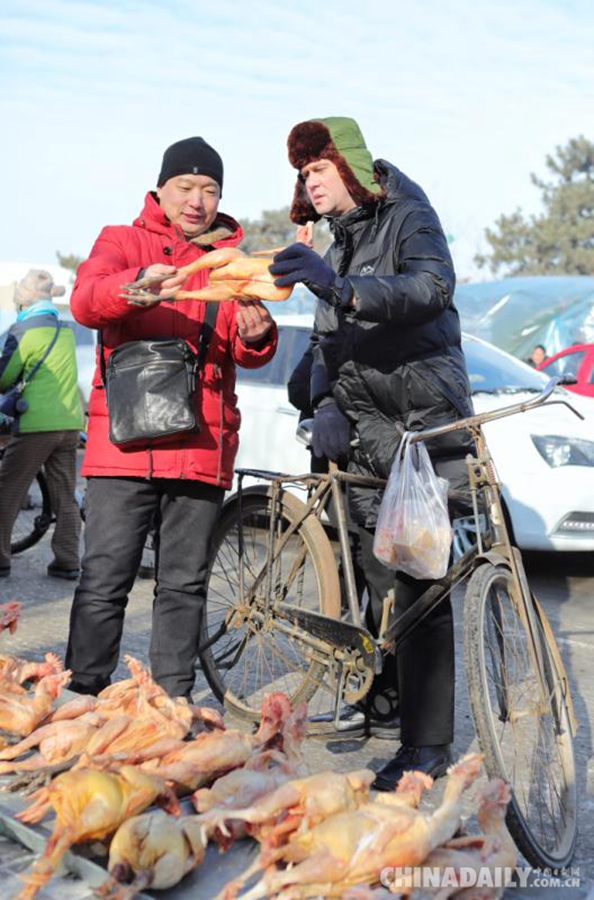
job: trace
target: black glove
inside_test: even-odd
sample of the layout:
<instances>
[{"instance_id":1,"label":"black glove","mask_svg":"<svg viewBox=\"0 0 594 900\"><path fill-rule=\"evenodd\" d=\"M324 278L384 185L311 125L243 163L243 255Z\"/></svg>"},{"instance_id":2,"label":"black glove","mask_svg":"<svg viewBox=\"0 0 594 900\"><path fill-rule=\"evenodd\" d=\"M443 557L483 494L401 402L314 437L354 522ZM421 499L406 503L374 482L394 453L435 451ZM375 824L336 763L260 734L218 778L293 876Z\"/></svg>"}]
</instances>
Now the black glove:
<instances>
[{"instance_id":1,"label":"black glove","mask_svg":"<svg viewBox=\"0 0 594 900\"><path fill-rule=\"evenodd\" d=\"M315 456L320 457L325 456L330 460L335 461L349 452L351 433L351 425L349 421L339 409L335 401L327 397L315 410L312 434L312 445Z\"/></svg>"},{"instance_id":2,"label":"black glove","mask_svg":"<svg viewBox=\"0 0 594 900\"><path fill-rule=\"evenodd\" d=\"M351 299L353 291L349 282L337 275L316 252L302 243L294 243L275 255L273 264L269 268L271 274L283 276L275 279L275 286L280 287L288 287L300 281L317 296L335 306L347 306Z\"/></svg>"}]
</instances>

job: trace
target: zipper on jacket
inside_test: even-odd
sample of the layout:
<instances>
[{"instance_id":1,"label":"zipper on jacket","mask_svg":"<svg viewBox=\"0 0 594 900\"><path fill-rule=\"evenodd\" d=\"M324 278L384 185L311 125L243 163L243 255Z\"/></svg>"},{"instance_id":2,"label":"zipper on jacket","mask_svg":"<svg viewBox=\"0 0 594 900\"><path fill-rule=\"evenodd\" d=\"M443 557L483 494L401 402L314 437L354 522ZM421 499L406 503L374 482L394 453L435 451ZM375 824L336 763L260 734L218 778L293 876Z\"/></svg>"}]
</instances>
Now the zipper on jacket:
<instances>
[{"instance_id":1,"label":"zipper on jacket","mask_svg":"<svg viewBox=\"0 0 594 900\"><path fill-rule=\"evenodd\" d=\"M152 478L153 474L153 466L152 449L149 447L147 451L148 455L148 467L147 480Z\"/></svg>"}]
</instances>

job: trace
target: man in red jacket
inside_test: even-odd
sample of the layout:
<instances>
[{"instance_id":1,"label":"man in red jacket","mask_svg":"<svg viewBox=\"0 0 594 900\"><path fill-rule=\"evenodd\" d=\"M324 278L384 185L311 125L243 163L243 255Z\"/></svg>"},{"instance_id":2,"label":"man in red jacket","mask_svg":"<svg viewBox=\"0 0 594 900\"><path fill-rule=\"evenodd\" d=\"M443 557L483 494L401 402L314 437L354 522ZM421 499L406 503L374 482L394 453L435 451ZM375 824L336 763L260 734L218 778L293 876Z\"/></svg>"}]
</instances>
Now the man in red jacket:
<instances>
[{"instance_id":1,"label":"man in red jacket","mask_svg":"<svg viewBox=\"0 0 594 900\"><path fill-rule=\"evenodd\" d=\"M150 655L153 677L172 696L191 696L211 544L225 490L231 486L240 422L235 393L235 365L253 369L270 361L276 349L277 332L269 312L258 302L233 301L220 304L195 398L201 430L183 433L166 443L124 449L109 441L109 423L100 365L96 370L89 407L88 442L82 472L88 478L85 547L81 578L73 600L66 663L72 671L71 689L84 693L97 693L107 685L117 665L126 604L140 564L144 543L154 520L160 525ZM153 338L183 338L196 352L207 304L194 300L175 303L170 300L184 280L177 270L210 250L238 245L244 234L236 221L218 211L223 181L223 165L219 154L200 137L178 141L165 151L156 191L147 193L142 214L129 226L106 226L101 232L87 261L80 266L70 302L76 320L101 332L104 358L124 342ZM168 275L140 308L122 296L122 286L137 279L142 275ZM200 271L185 282L184 289L195 290L205 286L208 272Z\"/></svg>"}]
</instances>

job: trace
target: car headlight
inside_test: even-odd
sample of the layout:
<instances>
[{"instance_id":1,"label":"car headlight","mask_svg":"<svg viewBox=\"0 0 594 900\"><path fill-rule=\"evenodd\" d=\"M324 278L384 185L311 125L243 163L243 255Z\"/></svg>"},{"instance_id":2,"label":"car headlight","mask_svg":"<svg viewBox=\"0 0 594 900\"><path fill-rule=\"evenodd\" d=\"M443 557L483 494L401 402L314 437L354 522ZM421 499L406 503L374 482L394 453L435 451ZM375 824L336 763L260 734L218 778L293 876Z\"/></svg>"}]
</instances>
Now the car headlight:
<instances>
[{"instance_id":1,"label":"car headlight","mask_svg":"<svg viewBox=\"0 0 594 900\"><path fill-rule=\"evenodd\" d=\"M594 442L556 435L530 435L537 450L550 467L570 466L594 466Z\"/></svg>"}]
</instances>

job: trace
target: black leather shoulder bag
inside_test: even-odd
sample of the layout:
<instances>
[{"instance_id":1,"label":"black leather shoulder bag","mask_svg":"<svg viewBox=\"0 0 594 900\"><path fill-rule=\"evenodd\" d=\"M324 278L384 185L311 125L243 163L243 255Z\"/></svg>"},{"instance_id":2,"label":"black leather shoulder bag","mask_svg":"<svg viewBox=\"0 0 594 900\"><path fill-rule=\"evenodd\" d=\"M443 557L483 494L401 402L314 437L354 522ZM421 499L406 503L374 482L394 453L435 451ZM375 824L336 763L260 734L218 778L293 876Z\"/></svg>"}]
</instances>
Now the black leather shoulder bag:
<instances>
[{"instance_id":1,"label":"black leather shoulder bag","mask_svg":"<svg viewBox=\"0 0 594 900\"><path fill-rule=\"evenodd\" d=\"M109 440L115 444L140 446L166 442L185 432L198 432L200 428L195 399L199 376L199 372L203 369L218 310L218 304L206 304L205 318L202 325L197 354L182 338L159 338L127 342L114 349L105 365L102 336L99 332L100 369L105 390L109 419Z\"/></svg>"}]
</instances>

